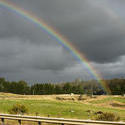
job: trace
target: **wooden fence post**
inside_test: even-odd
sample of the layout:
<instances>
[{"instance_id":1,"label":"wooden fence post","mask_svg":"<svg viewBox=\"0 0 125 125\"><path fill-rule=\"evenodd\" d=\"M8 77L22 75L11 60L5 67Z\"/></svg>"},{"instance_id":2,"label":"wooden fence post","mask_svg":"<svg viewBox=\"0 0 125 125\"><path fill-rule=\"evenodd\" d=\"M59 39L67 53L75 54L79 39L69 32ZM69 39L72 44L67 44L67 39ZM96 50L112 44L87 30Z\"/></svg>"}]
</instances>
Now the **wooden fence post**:
<instances>
[{"instance_id":1,"label":"wooden fence post","mask_svg":"<svg viewBox=\"0 0 125 125\"><path fill-rule=\"evenodd\" d=\"M39 120L38 125L41 125L41 122Z\"/></svg>"},{"instance_id":2,"label":"wooden fence post","mask_svg":"<svg viewBox=\"0 0 125 125\"><path fill-rule=\"evenodd\" d=\"M3 125L4 125L4 118L1 118L2 124Z\"/></svg>"},{"instance_id":3,"label":"wooden fence post","mask_svg":"<svg viewBox=\"0 0 125 125\"><path fill-rule=\"evenodd\" d=\"M21 125L21 120L18 120L19 125Z\"/></svg>"}]
</instances>

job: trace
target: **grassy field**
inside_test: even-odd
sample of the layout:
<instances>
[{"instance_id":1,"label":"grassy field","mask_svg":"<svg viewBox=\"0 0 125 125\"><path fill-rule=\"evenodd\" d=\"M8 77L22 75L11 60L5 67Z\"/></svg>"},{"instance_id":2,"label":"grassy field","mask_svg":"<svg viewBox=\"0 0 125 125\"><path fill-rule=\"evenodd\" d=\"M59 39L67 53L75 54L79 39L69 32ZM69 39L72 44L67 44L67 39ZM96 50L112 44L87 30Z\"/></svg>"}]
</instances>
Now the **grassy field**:
<instances>
[{"instance_id":1,"label":"grassy field","mask_svg":"<svg viewBox=\"0 0 125 125\"><path fill-rule=\"evenodd\" d=\"M8 113L8 111L14 104L19 103L23 104L27 106L29 111L28 110L28 115L36 115L36 112L39 116L54 117L72 118L85 119L93 119L94 117L94 113L99 111L108 112L112 112L118 114L121 118L122 121L125 121L125 97L116 96L118 97L110 96L99 96L91 98L86 96L83 96L79 102L79 95L50 95L32 96L18 95L14 94L10 94L0 93L0 113ZM86 112L90 109L91 113Z\"/></svg>"}]
</instances>

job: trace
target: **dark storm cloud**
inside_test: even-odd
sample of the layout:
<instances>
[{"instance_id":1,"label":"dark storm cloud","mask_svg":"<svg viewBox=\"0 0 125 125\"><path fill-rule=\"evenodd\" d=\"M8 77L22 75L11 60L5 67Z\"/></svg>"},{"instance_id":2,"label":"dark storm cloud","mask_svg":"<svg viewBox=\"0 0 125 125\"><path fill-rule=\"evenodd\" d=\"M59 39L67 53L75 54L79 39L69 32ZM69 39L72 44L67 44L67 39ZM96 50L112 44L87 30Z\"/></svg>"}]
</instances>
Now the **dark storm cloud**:
<instances>
[{"instance_id":1,"label":"dark storm cloud","mask_svg":"<svg viewBox=\"0 0 125 125\"><path fill-rule=\"evenodd\" d=\"M124 68L125 63L124 59L125 51L125 21L124 7L125 5L122 0L117 1L117 0L66 0L10 0L22 8L33 13L40 18L44 19L47 23L55 28L64 36L68 38L71 43L73 43L76 48L88 58L95 68L102 72L103 76L110 77L115 76L119 76L125 73L124 71L119 71ZM37 25L30 21L22 17L17 14L12 12L8 9L0 6L0 74L4 76L8 76L11 80L16 76L17 79L27 79L25 80L34 79L39 80L43 79L46 80L50 79L59 80L70 80L74 78L81 77L87 77L86 72L71 55L69 52L68 52L53 39L46 33ZM119 61L120 61L119 65L116 65ZM116 66L120 67L116 69Z\"/></svg>"},{"instance_id":2,"label":"dark storm cloud","mask_svg":"<svg viewBox=\"0 0 125 125\"><path fill-rule=\"evenodd\" d=\"M48 46L43 44L39 45L33 45L29 42L31 41L24 41L18 38L8 38L10 39L6 39L0 40L0 61L1 59L0 66L0 71L5 71L9 68L7 67L11 67L9 71L14 70L15 72L15 69L20 70L29 69L46 70L62 70L66 68L66 67L70 67L71 64L71 66L76 63L74 62L72 57L66 52L63 51L62 47L56 46Z\"/></svg>"},{"instance_id":3,"label":"dark storm cloud","mask_svg":"<svg viewBox=\"0 0 125 125\"><path fill-rule=\"evenodd\" d=\"M25 39L21 41L30 40L30 42L35 44L39 43L46 44L48 41L50 45L53 41L48 35L49 34L44 33L37 25L35 25L31 22L18 15L15 13L13 13L7 9L3 8L2 8L0 12L0 28L1 26L0 31L0 38L7 38L18 37L22 39Z\"/></svg>"},{"instance_id":4,"label":"dark storm cloud","mask_svg":"<svg viewBox=\"0 0 125 125\"><path fill-rule=\"evenodd\" d=\"M102 64L92 63L92 65L96 68L94 69L99 69L100 72L104 78L115 78L113 77L117 78L120 77L124 77L125 72L124 68L125 64L125 56L123 56L119 57L119 61L118 59L117 61L112 63L113 62L107 63L109 64L105 63L107 64Z\"/></svg>"},{"instance_id":5,"label":"dark storm cloud","mask_svg":"<svg viewBox=\"0 0 125 125\"><path fill-rule=\"evenodd\" d=\"M121 23L121 17L115 11L113 7L110 0L109 1L91 0L77 0L79 1L73 0L34 0L29 0L20 0L11 0L14 2L18 5L26 9L27 10L31 11L35 14L44 19L48 22L54 27L55 27L75 45L81 52L85 53L86 57L91 61L99 62L100 63L111 62L117 60L119 56L124 55L125 53L125 48L124 50L125 42L124 43L125 35L125 31L124 27L125 23ZM26 33L26 37L32 36L33 33ZM119 4L119 8L123 1L117 2L116 0L115 3ZM40 34L37 29L36 34Z\"/></svg>"}]
</instances>

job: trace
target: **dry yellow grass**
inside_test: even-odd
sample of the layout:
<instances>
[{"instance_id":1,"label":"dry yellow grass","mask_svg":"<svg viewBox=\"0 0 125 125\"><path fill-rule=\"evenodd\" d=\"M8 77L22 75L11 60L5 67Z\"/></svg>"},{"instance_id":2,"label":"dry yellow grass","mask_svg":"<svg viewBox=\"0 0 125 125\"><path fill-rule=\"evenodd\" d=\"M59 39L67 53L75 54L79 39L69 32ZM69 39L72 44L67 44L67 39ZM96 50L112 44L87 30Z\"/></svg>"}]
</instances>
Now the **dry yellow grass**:
<instances>
[{"instance_id":1,"label":"dry yellow grass","mask_svg":"<svg viewBox=\"0 0 125 125\"><path fill-rule=\"evenodd\" d=\"M103 100L107 100L108 98L119 97L121 96L106 96L108 95L95 96L91 97L86 95L82 95L81 99L79 101L80 95L76 94L70 95L70 94L54 95L23 95L8 93L2 93L1 91L0 96L0 101L1 99L10 100L23 100L21 99L28 100L40 100L55 101L69 101L78 102L90 105L92 104L93 105L103 107L101 106L106 107L121 109L125 109L125 103L122 103L115 100L109 100L105 102L107 103L103 102ZM100 100L100 103L91 103L94 102L99 102Z\"/></svg>"},{"instance_id":2,"label":"dry yellow grass","mask_svg":"<svg viewBox=\"0 0 125 125\"><path fill-rule=\"evenodd\" d=\"M25 99L29 100L27 99L32 100L43 100L58 101L79 101L83 102L81 101L88 103L91 101L96 100L100 100L105 98L108 96L99 96L91 97L84 95L82 97L80 101L79 99L80 95L75 94L71 95L69 94L55 95L23 95L8 93L2 93L1 91L0 95L0 99Z\"/></svg>"}]
</instances>

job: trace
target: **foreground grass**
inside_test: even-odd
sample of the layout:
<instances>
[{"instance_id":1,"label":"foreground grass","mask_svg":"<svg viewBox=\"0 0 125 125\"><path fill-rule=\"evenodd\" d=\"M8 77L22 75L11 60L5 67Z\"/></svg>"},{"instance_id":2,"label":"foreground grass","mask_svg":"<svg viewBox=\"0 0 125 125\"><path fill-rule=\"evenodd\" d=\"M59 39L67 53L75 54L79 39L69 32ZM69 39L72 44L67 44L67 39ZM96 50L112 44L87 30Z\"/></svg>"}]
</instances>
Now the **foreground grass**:
<instances>
[{"instance_id":1,"label":"foreground grass","mask_svg":"<svg viewBox=\"0 0 125 125\"><path fill-rule=\"evenodd\" d=\"M85 104L82 102L64 101L45 100L38 100L32 99L34 100L20 99L1 99L0 102L0 113L9 113L8 110L14 105L12 104L20 103L18 104L23 104L27 106L29 110L28 115L36 115L36 113L40 116L44 116L49 117L47 116L54 117L72 118L85 119L91 119L95 116L92 114L90 114L86 111L89 110L90 110L94 112L100 111L107 112L112 112L118 114L121 118L122 121L125 121L125 109L120 109L110 108L106 107L96 106L92 104ZM95 103L94 101L93 103Z\"/></svg>"}]
</instances>

